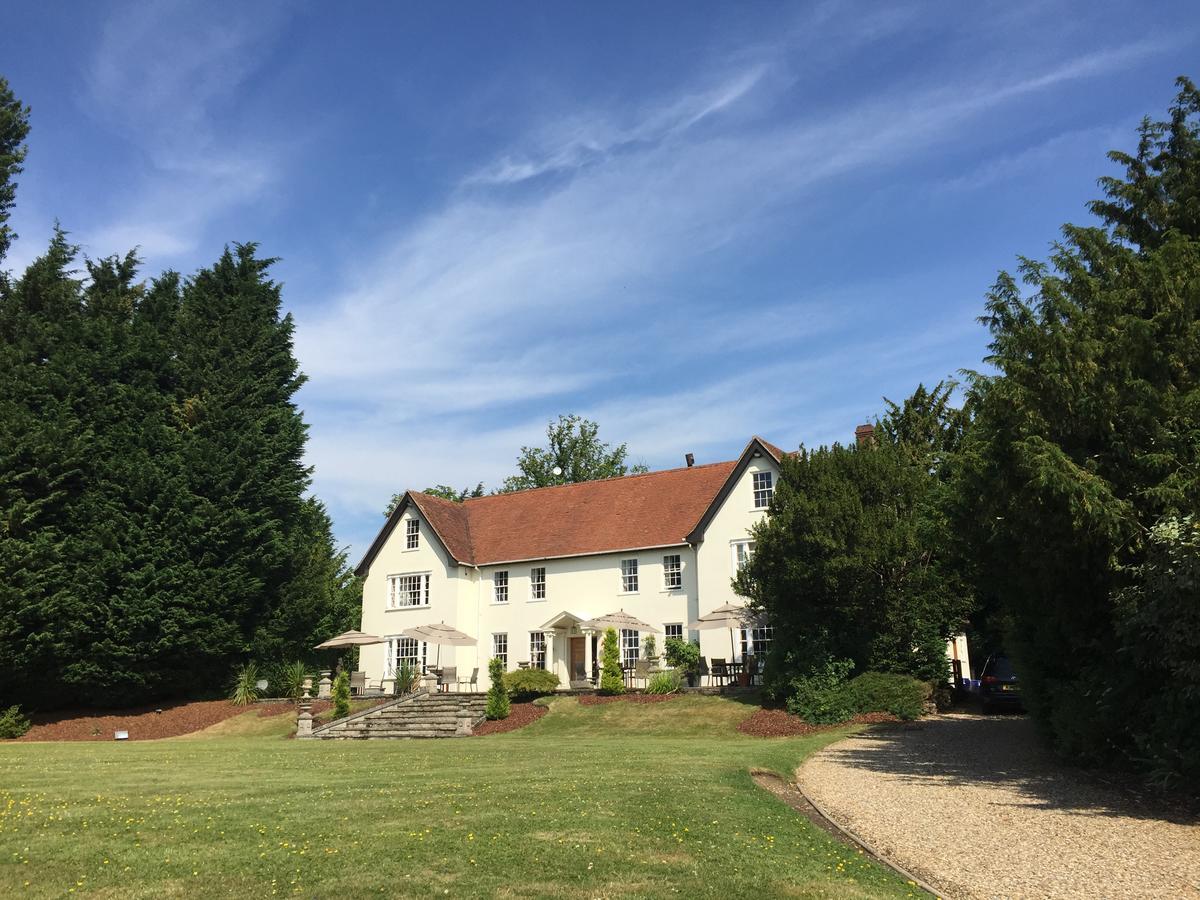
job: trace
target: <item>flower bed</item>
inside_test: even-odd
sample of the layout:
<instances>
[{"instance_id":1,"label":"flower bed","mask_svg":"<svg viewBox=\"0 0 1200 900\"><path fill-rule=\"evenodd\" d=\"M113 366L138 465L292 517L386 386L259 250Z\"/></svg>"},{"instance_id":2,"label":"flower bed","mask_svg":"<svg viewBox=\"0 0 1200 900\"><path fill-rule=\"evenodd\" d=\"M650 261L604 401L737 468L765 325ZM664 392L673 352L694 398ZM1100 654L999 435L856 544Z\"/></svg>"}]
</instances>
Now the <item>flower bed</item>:
<instances>
[{"instance_id":1,"label":"flower bed","mask_svg":"<svg viewBox=\"0 0 1200 900\"><path fill-rule=\"evenodd\" d=\"M539 719L548 712L548 707L531 703L513 703L511 707L510 715L506 718L501 720L488 720L475 728L473 734L477 736L508 732L524 727Z\"/></svg>"},{"instance_id":2,"label":"flower bed","mask_svg":"<svg viewBox=\"0 0 1200 900\"><path fill-rule=\"evenodd\" d=\"M872 724L901 721L889 713L869 713L856 715L846 723L834 725L812 725L782 709L760 709L738 724L738 730L745 734L762 737L800 736L836 730L847 724Z\"/></svg>"},{"instance_id":3,"label":"flower bed","mask_svg":"<svg viewBox=\"0 0 1200 900\"><path fill-rule=\"evenodd\" d=\"M233 717L254 710L253 706L235 706L226 700L165 703L161 706L145 706L122 710L102 709L76 709L31 715L33 723L28 733L17 740L24 741L113 741L115 731L122 730L129 732L129 740L148 740L179 736L206 728ZM258 715L265 717L296 711L292 703L272 703L258 708Z\"/></svg>"}]
</instances>

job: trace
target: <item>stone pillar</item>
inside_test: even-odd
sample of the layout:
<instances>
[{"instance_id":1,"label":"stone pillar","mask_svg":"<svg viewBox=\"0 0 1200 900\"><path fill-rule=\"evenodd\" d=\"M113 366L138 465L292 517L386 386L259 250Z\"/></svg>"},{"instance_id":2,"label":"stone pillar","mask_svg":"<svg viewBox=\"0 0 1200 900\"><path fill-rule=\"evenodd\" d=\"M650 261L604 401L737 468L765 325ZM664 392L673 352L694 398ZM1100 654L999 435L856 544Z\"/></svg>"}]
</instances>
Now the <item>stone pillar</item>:
<instances>
[{"instance_id":1,"label":"stone pillar","mask_svg":"<svg viewBox=\"0 0 1200 900\"><path fill-rule=\"evenodd\" d=\"M313 730L311 710L311 678L304 678L304 693L299 705L299 711L296 735L298 739L311 738Z\"/></svg>"},{"instance_id":2,"label":"stone pillar","mask_svg":"<svg viewBox=\"0 0 1200 900\"><path fill-rule=\"evenodd\" d=\"M331 699L331 691L332 681L330 677L331 673L328 669L321 672L321 678L319 682L317 699Z\"/></svg>"},{"instance_id":3,"label":"stone pillar","mask_svg":"<svg viewBox=\"0 0 1200 900\"><path fill-rule=\"evenodd\" d=\"M423 687L425 692L429 694L433 694L437 692L438 684L438 680L436 674L430 673L426 673L422 678Z\"/></svg>"}]
</instances>

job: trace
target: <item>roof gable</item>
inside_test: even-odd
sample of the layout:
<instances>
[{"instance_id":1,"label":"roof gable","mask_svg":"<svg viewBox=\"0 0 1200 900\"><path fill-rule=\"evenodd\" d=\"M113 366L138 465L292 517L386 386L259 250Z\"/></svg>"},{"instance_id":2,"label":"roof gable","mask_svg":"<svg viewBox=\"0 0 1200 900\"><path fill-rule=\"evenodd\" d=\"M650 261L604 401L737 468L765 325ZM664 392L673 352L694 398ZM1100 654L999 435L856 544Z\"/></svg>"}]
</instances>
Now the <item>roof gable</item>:
<instances>
[{"instance_id":1,"label":"roof gable","mask_svg":"<svg viewBox=\"0 0 1200 900\"><path fill-rule=\"evenodd\" d=\"M730 464L730 470L725 481L694 527L687 536L687 542L694 544L703 540L704 531L733 489L752 459L757 455L765 453L779 464L786 452L760 438L756 435L750 440L739 459Z\"/></svg>"}]
</instances>

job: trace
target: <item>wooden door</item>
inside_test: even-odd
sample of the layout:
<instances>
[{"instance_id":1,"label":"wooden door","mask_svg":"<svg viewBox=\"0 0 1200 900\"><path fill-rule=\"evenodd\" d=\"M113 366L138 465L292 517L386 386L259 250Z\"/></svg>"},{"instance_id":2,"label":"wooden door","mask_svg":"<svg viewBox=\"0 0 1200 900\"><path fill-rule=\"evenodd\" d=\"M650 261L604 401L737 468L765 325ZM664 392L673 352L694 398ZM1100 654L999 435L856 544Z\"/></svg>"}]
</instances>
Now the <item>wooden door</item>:
<instances>
[{"instance_id":1,"label":"wooden door","mask_svg":"<svg viewBox=\"0 0 1200 900\"><path fill-rule=\"evenodd\" d=\"M586 679L585 662L585 637L572 637L570 640L570 670L572 679Z\"/></svg>"}]
</instances>

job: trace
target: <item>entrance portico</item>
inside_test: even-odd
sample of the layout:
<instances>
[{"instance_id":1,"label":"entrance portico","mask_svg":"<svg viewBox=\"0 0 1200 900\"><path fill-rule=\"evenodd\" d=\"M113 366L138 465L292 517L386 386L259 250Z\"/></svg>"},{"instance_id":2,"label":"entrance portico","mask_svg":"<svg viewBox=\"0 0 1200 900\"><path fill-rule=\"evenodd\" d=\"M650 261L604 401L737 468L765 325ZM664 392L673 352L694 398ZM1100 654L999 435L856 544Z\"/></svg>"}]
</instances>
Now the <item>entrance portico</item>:
<instances>
[{"instance_id":1,"label":"entrance portico","mask_svg":"<svg viewBox=\"0 0 1200 900\"><path fill-rule=\"evenodd\" d=\"M564 686L576 686L583 682L591 684L594 665L595 630L584 626L586 617L567 611L562 611L542 625L541 629L547 633L547 669L558 674ZM553 645L553 662L550 657Z\"/></svg>"}]
</instances>

